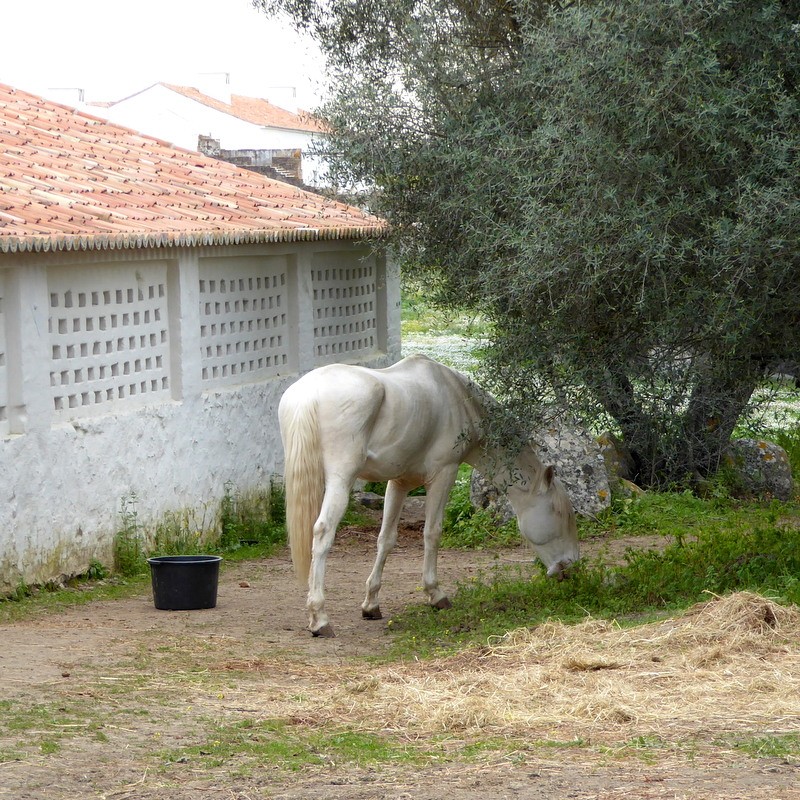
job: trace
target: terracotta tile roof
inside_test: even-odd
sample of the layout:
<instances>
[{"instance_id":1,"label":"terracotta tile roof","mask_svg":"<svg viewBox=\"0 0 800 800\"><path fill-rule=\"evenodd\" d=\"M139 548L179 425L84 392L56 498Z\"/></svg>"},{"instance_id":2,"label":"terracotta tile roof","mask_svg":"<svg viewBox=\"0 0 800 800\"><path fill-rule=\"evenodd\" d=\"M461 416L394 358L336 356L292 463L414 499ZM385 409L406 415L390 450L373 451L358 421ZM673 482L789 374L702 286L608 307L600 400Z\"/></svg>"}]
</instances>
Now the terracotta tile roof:
<instances>
[{"instance_id":1,"label":"terracotta tile roof","mask_svg":"<svg viewBox=\"0 0 800 800\"><path fill-rule=\"evenodd\" d=\"M0 83L0 252L95 249L361 238L385 235L386 223L358 209L169 144Z\"/></svg>"},{"instance_id":2,"label":"terracotta tile roof","mask_svg":"<svg viewBox=\"0 0 800 800\"><path fill-rule=\"evenodd\" d=\"M204 94L195 88L164 83L162 85L182 95L215 109L260 126L283 128L286 129L322 133L325 129L321 122L307 112L294 113L274 105L264 99L231 94L231 104Z\"/></svg>"}]
</instances>

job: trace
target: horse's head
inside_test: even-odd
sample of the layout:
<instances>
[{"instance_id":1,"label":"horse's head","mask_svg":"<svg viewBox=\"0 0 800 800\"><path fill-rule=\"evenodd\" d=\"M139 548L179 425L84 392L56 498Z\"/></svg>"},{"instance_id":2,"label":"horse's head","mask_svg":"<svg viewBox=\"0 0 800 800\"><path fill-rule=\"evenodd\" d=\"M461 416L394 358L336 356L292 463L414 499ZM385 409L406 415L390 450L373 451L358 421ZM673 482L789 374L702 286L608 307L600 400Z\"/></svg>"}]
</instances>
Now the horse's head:
<instances>
[{"instance_id":1,"label":"horse's head","mask_svg":"<svg viewBox=\"0 0 800 800\"><path fill-rule=\"evenodd\" d=\"M513 487L507 494L516 512L521 535L530 542L535 551L546 567L548 576L562 579L567 576L569 566L578 560L579 552L575 514L570 500L563 486L555 476L552 466L548 466L542 473L538 482L533 486Z\"/></svg>"}]
</instances>

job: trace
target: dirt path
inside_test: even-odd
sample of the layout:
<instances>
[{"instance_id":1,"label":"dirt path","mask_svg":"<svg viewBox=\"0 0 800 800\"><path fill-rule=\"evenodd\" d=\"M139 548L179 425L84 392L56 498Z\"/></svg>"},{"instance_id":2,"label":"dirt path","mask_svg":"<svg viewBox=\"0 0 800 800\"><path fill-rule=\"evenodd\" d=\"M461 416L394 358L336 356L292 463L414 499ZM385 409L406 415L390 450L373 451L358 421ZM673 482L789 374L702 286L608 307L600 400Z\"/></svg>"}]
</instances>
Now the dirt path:
<instances>
[{"instance_id":1,"label":"dirt path","mask_svg":"<svg viewBox=\"0 0 800 800\"><path fill-rule=\"evenodd\" d=\"M383 759L361 765L326 761L291 772L274 764L246 738L214 760L215 729L228 738L287 717L300 729L333 730L335 723L314 700L315 691L329 691L370 674L362 658L382 653L389 643L387 620L406 605L423 601L420 588L421 550L418 526L409 525L387 566L382 598L383 622L364 622L359 614L364 582L374 551L374 530L352 531L338 540L328 570L328 604L337 639L315 640L305 631L304 596L294 579L286 552L260 562L227 565L221 576L217 609L169 613L155 610L149 593L126 600L96 603L0 627L0 797L22 800L71 800L87 798L169 800L284 798L457 800L500 800L506 798L737 798L783 800L800 797L800 770L787 760L715 752L714 758L669 752L654 761L615 757L596 747L565 747L549 752L546 747L515 753L502 748L484 758L459 758L457 737L442 746L443 759L418 765ZM497 562L529 562L529 551L521 548L499 553L443 552L440 564L442 584L452 591L456 583ZM308 718L298 717L306 698Z\"/></svg>"}]
</instances>

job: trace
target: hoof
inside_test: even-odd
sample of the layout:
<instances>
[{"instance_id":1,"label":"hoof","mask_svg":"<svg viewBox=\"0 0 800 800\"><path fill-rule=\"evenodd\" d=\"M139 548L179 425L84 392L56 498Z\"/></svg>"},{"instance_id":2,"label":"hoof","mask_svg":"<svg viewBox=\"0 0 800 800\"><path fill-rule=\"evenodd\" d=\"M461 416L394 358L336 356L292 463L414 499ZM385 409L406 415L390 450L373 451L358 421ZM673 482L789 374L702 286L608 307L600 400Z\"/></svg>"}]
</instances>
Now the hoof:
<instances>
[{"instance_id":1,"label":"hoof","mask_svg":"<svg viewBox=\"0 0 800 800\"><path fill-rule=\"evenodd\" d=\"M448 597L443 597L431 606L436 610L444 610L448 609L452 607L452 604Z\"/></svg>"},{"instance_id":2,"label":"hoof","mask_svg":"<svg viewBox=\"0 0 800 800\"><path fill-rule=\"evenodd\" d=\"M313 637L328 638L335 638L335 634L332 626L328 623L316 630L311 631Z\"/></svg>"},{"instance_id":3,"label":"hoof","mask_svg":"<svg viewBox=\"0 0 800 800\"><path fill-rule=\"evenodd\" d=\"M362 609L362 618L369 620L378 620L382 619L382 614L379 607L375 607L375 608L367 610L368 609Z\"/></svg>"}]
</instances>

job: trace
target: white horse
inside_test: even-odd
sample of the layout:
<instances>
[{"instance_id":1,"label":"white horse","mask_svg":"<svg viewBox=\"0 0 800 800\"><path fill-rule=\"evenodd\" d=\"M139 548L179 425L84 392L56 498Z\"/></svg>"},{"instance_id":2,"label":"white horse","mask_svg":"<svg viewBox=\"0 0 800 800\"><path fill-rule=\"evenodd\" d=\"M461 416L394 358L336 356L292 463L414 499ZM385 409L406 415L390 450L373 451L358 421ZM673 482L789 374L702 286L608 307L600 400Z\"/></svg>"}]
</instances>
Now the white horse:
<instances>
[{"instance_id":1,"label":"white horse","mask_svg":"<svg viewBox=\"0 0 800 800\"><path fill-rule=\"evenodd\" d=\"M309 630L316 636L334 636L324 605L324 576L327 557L356 479L388 481L375 565L368 579L361 613L365 619L381 619L378 597L385 560L396 543L398 522L405 497L411 489L424 485L427 491L424 536L423 586L433 607L441 609L451 605L437 582L437 557L445 506L461 462L470 463L495 485L507 487L507 495L517 516L520 530L547 567L547 575L563 578L566 568L579 557L575 518L569 498L550 466L545 468L527 442L515 455L491 449L484 440L483 425L494 401L465 376L426 357L415 354L384 370L335 363L311 371L285 390L278 410L285 457L285 482L288 532L293 563L299 579L308 583Z\"/></svg>"}]
</instances>

